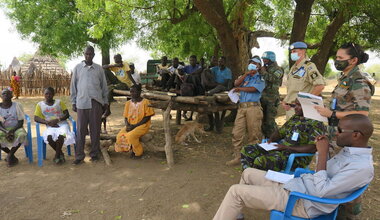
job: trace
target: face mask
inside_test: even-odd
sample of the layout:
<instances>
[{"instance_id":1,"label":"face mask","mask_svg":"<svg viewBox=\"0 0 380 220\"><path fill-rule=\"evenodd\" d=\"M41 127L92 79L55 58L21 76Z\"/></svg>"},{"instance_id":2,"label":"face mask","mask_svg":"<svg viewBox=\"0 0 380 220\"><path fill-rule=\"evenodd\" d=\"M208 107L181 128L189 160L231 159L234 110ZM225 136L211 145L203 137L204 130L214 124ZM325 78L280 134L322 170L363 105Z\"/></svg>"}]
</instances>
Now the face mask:
<instances>
[{"instance_id":1,"label":"face mask","mask_svg":"<svg viewBox=\"0 0 380 220\"><path fill-rule=\"evenodd\" d=\"M293 52L295 53L291 53L291 59L292 61L296 61L300 59L300 57L297 52Z\"/></svg>"},{"instance_id":2,"label":"face mask","mask_svg":"<svg viewBox=\"0 0 380 220\"><path fill-rule=\"evenodd\" d=\"M335 68L339 71L344 71L342 70L346 69L349 64L348 62L349 58L348 60L335 60L334 63Z\"/></svg>"},{"instance_id":3,"label":"face mask","mask_svg":"<svg viewBox=\"0 0 380 220\"><path fill-rule=\"evenodd\" d=\"M247 69L249 70L247 71L257 70L257 69L256 65L252 64L249 64Z\"/></svg>"}]
</instances>

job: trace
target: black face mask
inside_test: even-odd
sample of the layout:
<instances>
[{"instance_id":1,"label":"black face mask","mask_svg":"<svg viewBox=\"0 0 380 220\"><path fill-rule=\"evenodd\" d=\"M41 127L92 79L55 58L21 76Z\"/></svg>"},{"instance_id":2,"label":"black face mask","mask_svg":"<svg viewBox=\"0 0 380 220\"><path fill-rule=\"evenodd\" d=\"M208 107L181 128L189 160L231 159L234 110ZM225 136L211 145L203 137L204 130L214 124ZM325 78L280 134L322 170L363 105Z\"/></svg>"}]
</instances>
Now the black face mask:
<instances>
[{"instance_id":1,"label":"black face mask","mask_svg":"<svg viewBox=\"0 0 380 220\"><path fill-rule=\"evenodd\" d=\"M348 67L349 65L348 61L349 59L345 60L336 60L334 61L334 65L337 70L342 71L345 69L346 69L347 65Z\"/></svg>"}]
</instances>

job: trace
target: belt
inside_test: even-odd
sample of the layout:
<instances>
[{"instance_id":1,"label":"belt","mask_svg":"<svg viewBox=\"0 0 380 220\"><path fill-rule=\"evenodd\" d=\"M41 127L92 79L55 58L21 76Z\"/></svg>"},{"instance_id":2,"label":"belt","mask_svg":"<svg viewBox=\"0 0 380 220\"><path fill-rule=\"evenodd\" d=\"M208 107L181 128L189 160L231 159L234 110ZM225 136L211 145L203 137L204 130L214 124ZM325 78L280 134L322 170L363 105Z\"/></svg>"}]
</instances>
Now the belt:
<instances>
[{"instance_id":1,"label":"belt","mask_svg":"<svg viewBox=\"0 0 380 220\"><path fill-rule=\"evenodd\" d=\"M244 103L239 103L239 108L246 108L252 106L260 106L260 103L258 102L242 102Z\"/></svg>"}]
</instances>

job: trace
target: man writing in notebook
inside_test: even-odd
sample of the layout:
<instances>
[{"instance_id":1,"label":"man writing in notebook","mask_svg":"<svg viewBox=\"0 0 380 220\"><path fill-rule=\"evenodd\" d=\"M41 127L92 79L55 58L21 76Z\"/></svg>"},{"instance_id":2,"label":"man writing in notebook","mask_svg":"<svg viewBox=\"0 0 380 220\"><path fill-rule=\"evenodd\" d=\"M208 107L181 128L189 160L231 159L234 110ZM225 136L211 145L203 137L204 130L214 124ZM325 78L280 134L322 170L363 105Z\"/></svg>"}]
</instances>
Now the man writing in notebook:
<instances>
[{"instance_id":1,"label":"man writing in notebook","mask_svg":"<svg viewBox=\"0 0 380 220\"><path fill-rule=\"evenodd\" d=\"M341 119L338 125L337 140L337 145L343 147L339 153L329 160L328 159L329 145L327 136L321 135L316 138L316 145L318 153L318 160L315 174L304 174L299 177L292 179L284 184L270 181L265 178L266 172L257 169L249 168L244 170L239 184L231 186L217 212L213 220L235 220L240 214L243 206L256 209L284 211L291 191L295 191L306 194L319 197L340 199L347 196L356 190L371 182L374 176L374 170L372 156L372 148L368 146L368 141L373 132L373 125L367 116L356 114L352 114ZM305 218L312 218L330 213L339 205L315 203L305 200L298 200L293 211L293 215Z\"/></svg>"},{"instance_id":2,"label":"man writing in notebook","mask_svg":"<svg viewBox=\"0 0 380 220\"><path fill-rule=\"evenodd\" d=\"M252 145L248 145L242 148L241 155L241 160L242 168L245 169L250 167L262 170L269 170L280 171L285 169L289 155L293 153L315 153L316 149L315 143L315 139L317 136L325 133L326 129L323 123L319 121L310 119L304 117L302 108L298 100L290 105L294 108L295 114L279 129L274 132L270 137L269 142L278 142L276 150L267 151L260 147L259 144ZM293 168L299 167L304 168L308 166L312 159L312 157L305 156L307 157L297 157L294 161Z\"/></svg>"}]
</instances>

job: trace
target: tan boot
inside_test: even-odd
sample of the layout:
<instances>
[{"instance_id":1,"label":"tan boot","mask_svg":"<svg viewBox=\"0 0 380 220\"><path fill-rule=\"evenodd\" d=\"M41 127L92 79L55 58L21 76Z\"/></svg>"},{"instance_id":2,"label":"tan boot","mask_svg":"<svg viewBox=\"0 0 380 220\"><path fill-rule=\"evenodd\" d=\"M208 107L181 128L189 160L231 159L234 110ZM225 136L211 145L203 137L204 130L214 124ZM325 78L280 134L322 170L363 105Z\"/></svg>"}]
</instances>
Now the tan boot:
<instances>
[{"instance_id":1,"label":"tan boot","mask_svg":"<svg viewBox=\"0 0 380 220\"><path fill-rule=\"evenodd\" d=\"M231 166L240 165L241 161L240 160L241 156L239 151L238 153L234 153L234 159L231 160L226 162L227 167L228 166Z\"/></svg>"}]
</instances>

